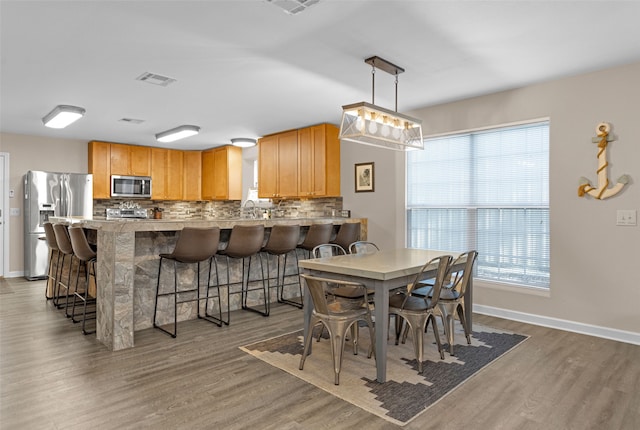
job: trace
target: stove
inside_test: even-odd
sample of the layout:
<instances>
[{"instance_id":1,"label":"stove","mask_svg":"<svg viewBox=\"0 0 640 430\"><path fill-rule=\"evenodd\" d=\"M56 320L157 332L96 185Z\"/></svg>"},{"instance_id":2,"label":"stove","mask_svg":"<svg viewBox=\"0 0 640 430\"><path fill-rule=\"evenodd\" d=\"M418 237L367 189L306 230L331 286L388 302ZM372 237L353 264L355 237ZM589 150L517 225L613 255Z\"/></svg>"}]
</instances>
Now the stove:
<instances>
[{"instance_id":1,"label":"stove","mask_svg":"<svg viewBox=\"0 0 640 430\"><path fill-rule=\"evenodd\" d=\"M148 210L140 208L126 208L128 209L120 208L110 208L106 210L106 219L122 219L126 218L143 219L148 219Z\"/></svg>"}]
</instances>

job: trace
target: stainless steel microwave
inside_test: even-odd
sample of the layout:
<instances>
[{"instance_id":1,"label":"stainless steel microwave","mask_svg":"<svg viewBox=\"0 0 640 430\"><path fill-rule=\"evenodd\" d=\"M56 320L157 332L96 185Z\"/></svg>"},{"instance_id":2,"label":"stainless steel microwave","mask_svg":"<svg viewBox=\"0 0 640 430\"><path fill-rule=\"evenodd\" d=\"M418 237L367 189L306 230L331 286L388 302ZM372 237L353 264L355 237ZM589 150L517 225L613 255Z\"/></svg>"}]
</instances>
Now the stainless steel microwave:
<instances>
[{"instance_id":1,"label":"stainless steel microwave","mask_svg":"<svg viewBox=\"0 0 640 430\"><path fill-rule=\"evenodd\" d=\"M147 198L151 198L152 188L151 177L145 176L131 176L111 175L111 197Z\"/></svg>"}]
</instances>

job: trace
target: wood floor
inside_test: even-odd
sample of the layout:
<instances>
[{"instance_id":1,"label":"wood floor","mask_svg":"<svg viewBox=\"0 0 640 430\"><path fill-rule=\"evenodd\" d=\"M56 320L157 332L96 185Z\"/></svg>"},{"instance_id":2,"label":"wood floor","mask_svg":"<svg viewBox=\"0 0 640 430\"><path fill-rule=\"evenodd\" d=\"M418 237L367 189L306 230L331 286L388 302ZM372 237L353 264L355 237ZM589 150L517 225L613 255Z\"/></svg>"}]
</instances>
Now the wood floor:
<instances>
[{"instance_id":1,"label":"wood floor","mask_svg":"<svg viewBox=\"0 0 640 430\"><path fill-rule=\"evenodd\" d=\"M220 328L201 320L179 323L177 340L151 328L137 333L135 348L111 353L92 336L86 336L44 297L44 281L29 282L19 278L0 281L0 429L7 429L338 429L389 429L395 426L244 353L238 347L254 341L289 332L302 326L302 311L286 305L275 306L269 318L245 311L234 312L230 327ZM627 344L479 315L474 315L476 322L532 336L526 342L495 362L404 428L410 429L599 429L640 429L640 346Z\"/></svg>"}]
</instances>

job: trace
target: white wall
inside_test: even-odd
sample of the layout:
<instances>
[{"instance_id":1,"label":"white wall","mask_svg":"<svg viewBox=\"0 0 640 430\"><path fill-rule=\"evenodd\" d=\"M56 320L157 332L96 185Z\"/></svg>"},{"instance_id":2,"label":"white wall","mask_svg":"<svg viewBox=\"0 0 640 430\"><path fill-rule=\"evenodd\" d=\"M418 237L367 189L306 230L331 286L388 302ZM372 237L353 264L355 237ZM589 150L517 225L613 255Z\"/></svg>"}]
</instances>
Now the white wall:
<instances>
[{"instance_id":1,"label":"white wall","mask_svg":"<svg viewBox=\"0 0 640 430\"><path fill-rule=\"evenodd\" d=\"M551 285L549 294L536 294L518 289L476 283L474 305L479 310L524 320L640 343L640 281L636 271L640 254L640 227L615 226L617 209L640 209L640 63L441 105L429 107L409 113L423 120L423 131L426 136L545 117L550 117L550 217L551 239ZM345 207L354 210L355 216L369 217L371 239L387 247L392 245L403 246L405 242L404 189L405 166L396 153L342 142L343 167L341 172ZM596 183L596 145L591 142L597 124L602 121L610 122L618 139L608 147L609 178L612 183L625 172L633 178L623 192L607 200L577 197L578 179L583 175ZM365 195L353 193L353 162L376 161L376 192Z\"/></svg>"},{"instance_id":2,"label":"white wall","mask_svg":"<svg viewBox=\"0 0 640 430\"><path fill-rule=\"evenodd\" d=\"M56 171L78 173L87 173L88 167L88 145L86 141L56 139L5 133L0 133L0 152L8 152L10 156L10 167L9 188L14 190L14 197L9 199L10 208L20 208L20 217L7 217L10 224L10 257L9 268L5 271L8 276L22 276L24 259L23 252L23 182L24 176L28 170Z\"/></svg>"}]
</instances>

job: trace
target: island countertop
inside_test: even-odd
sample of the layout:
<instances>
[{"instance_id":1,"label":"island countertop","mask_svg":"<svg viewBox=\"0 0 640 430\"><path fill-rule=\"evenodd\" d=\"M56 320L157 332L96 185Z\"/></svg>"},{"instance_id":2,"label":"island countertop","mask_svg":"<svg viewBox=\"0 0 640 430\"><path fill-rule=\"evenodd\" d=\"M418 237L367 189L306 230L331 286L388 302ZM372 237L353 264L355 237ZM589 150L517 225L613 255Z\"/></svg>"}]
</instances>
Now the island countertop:
<instances>
[{"instance_id":1,"label":"island countertop","mask_svg":"<svg viewBox=\"0 0 640 430\"><path fill-rule=\"evenodd\" d=\"M312 224L331 224L337 226L346 223L361 223L360 239L367 240L367 218L320 217L316 218L226 219L217 218L205 219L122 219L107 220L103 217L50 217L50 221L83 227L95 231L97 247L97 307L96 335L98 340L112 350L118 350L133 347L135 332L152 326L156 306L154 301L159 263L159 254L170 252L175 245L179 231L186 227L206 228L218 226L221 230L221 237L228 237L235 225L265 225L266 235L275 224L301 225L301 238ZM180 310L179 321L196 318L191 305ZM236 294L232 296L231 310L240 308L240 295ZM159 305L158 318L163 319L164 312ZM240 262L231 272L239 271L242 266ZM224 259L219 262L226 267Z\"/></svg>"},{"instance_id":2,"label":"island countertop","mask_svg":"<svg viewBox=\"0 0 640 430\"><path fill-rule=\"evenodd\" d=\"M242 218L224 219L217 218L189 219L138 219L132 218L112 219L108 220L103 217L50 217L50 221L68 224L78 224L86 228L106 231L123 232L154 231L174 231L181 230L185 227L194 227L199 228L218 227L222 229L230 229L237 225L264 225L266 229L278 224L308 226L321 223L337 225L349 222L360 223L366 226L366 219L362 218L329 217L307 218L281 218L259 219Z\"/></svg>"}]
</instances>

